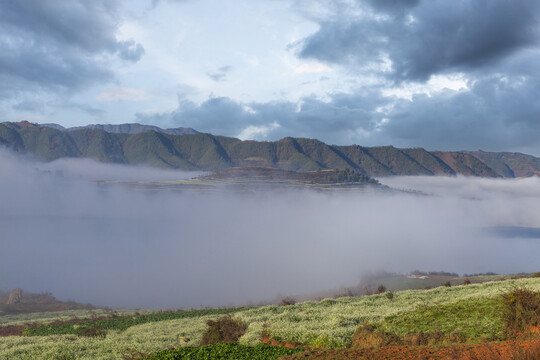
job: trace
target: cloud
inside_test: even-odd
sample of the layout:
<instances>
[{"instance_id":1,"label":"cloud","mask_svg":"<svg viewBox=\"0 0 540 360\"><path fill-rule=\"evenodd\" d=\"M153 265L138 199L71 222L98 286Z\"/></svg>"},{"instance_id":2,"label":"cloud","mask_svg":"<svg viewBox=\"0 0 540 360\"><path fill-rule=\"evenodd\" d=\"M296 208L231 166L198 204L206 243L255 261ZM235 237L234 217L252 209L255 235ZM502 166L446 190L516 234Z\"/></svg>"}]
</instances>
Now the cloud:
<instances>
[{"instance_id":1,"label":"cloud","mask_svg":"<svg viewBox=\"0 0 540 360\"><path fill-rule=\"evenodd\" d=\"M431 150L475 150L480 148L489 151L522 151L540 155L540 147L538 143L540 107L536 99L540 97L539 78L527 74L533 72L526 66L538 55L534 52L517 60L513 60L506 65L508 69L517 68L513 76L499 75L486 75L469 84L468 89L457 86L455 90L442 87L435 89L428 94L412 94L404 97L384 96L380 87L368 87L357 89L350 94L336 93L323 100L312 97L306 97L297 102L284 101L260 103L242 103L226 97L210 98L199 105L181 98L177 110L156 114L137 114L137 121L170 126L184 126L219 135L237 136L243 139L276 140L288 136L316 138L325 142L339 145L358 144L368 146L392 144L401 147L424 147Z\"/></svg>"},{"instance_id":2,"label":"cloud","mask_svg":"<svg viewBox=\"0 0 540 360\"><path fill-rule=\"evenodd\" d=\"M147 98L147 97L144 91L138 89L128 88L110 88L97 95L96 99L103 101L116 101L120 100L137 101L142 100Z\"/></svg>"},{"instance_id":3,"label":"cloud","mask_svg":"<svg viewBox=\"0 0 540 360\"><path fill-rule=\"evenodd\" d=\"M34 114L41 114L39 115L18 115L16 119L24 119L28 120L33 119L38 122L43 122L44 118L43 115L49 115L53 112L50 110L54 108L71 109L76 110L92 117L97 120L102 119L106 113L104 110L88 104L73 101L69 100L36 101L22 101L12 106L12 108L24 114L28 112Z\"/></svg>"},{"instance_id":4,"label":"cloud","mask_svg":"<svg viewBox=\"0 0 540 360\"><path fill-rule=\"evenodd\" d=\"M143 46L132 41L117 41L116 34L121 20L117 1L71 1L67 3L59 0L45 1L31 0L29 1L4 1L0 3L0 46L3 50L0 55L0 93L6 97L10 97L22 92L53 91L77 91L99 83L110 81L114 76L111 66L112 59L116 56L126 61L133 62L139 60L144 52Z\"/></svg>"},{"instance_id":5,"label":"cloud","mask_svg":"<svg viewBox=\"0 0 540 360\"><path fill-rule=\"evenodd\" d=\"M219 68L214 72L206 74L213 80L217 82L225 81L226 79L227 74L232 70L232 66L223 66Z\"/></svg>"},{"instance_id":6,"label":"cloud","mask_svg":"<svg viewBox=\"0 0 540 360\"><path fill-rule=\"evenodd\" d=\"M128 41L119 42L120 46L118 52L119 57L126 61L131 62L136 62L140 60L143 55L144 55L145 51L142 45L136 43L132 40Z\"/></svg>"},{"instance_id":7,"label":"cloud","mask_svg":"<svg viewBox=\"0 0 540 360\"><path fill-rule=\"evenodd\" d=\"M68 102L63 102L62 107L66 109L74 109L82 112L89 115L97 120L99 120L103 118L106 113L103 109L100 109L86 104L68 101Z\"/></svg>"},{"instance_id":8,"label":"cloud","mask_svg":"<svg viewBox=\"0 0 540 360\"><path fill-rule=\"evenodd\" d=\"M388 11L403 11L415 6L420 3L420 0L367 0L366 2L370 4L374 8L379 10Z\"/></svg>"},{"instance_id":9,"label":"cloud","mask_svg":"<svg viewBox=\"0 0 540 360\"><path fill-rule=\"evenodd\" d=\"M51 292L60 298L116 307L183 308L252 303L275 298L279 294L296 294L357 285L362 271L378 269L406 272L416 269L454 271L459 273L536 271L540 242L536 239L501 239L481 232L483 228L493 226L540 226L540 179L534 178L515 181L466 178L388 178L380 181L400 187L426 189L437 196L425 196L373 192L340 194L303 191L240 194L227 191L207 192L147 191L117 184L95 184L92 180L158 181L188 178L193 174L155 169L100 164L89 160L73 159L44 163L23 159L5 151L0 151L0 222L3 232L0 238L0 268L2 291L21 286L27 292Z\"/></svg>"},{"instance_id":10,"label":"cloud","mask_svg":"<svg viewBox=\"0 0 540 360\"><path fill-rule=\"evenodd\" d=\"M512 1L500 0L483 0L477 1L461 0L451 1L441 0L419 1L373 1L363 1L364 16L347 16L345 10L341 10L340 16L325 18L320 20L320 29L303 41L299 54L300 58L310 58L329 63L341 64L354 69L378 68L380 74L399 81L427 81L431 75L463 71L471 71L494 65L525 48L538 46L539 29L537 20L540 8L540 3L523 0ZM391 64L391 70L385 69L385 64L389 60Z\"/></svg>"},{"instance_id":11,"label":"cloud","mask_svg":"<svg viewBox=\"0 0 540 360\"><path fill-rule=\"evenodd\" d=\"M236 136L240 135L246 138L250 135L257 140L269 139L273 140L288 136L308 137L321 139L328 142L345 144L360 140L357 136L358 132L372 131L376 125L375 109L386 103L376 91L352 94L336 94L332 96L331 101L326 102L313 98L303 98L300 103L284 101L261 103L251 103L245 104L226 97L210 98L199 105L187 100L180 100L178 108L172 112L156 114L137 114L137 121L145 123L163 123L169 126L187 126L201 131L219 135Z\"/></svg>"},{"instance_id":12,"label":"cloud","mask_svg":"<svg viewBox=\"0 0 540 360\"><path fill-rule=\"evenodd\" d=\"M535 154L540 154L540 147L538 143L540 107L535 100L540 94L537 77L520 75L504 76L499 74L483 77L472 84L469 90L455 91L443 91L433 96L419 95L413 97L412 101L402 100L396 101L386 115L390 121L381 128L381 135L394 144L423 146L432 149L447 149L456 150L481 148L488 151L513 150L529 151Z\"/></svg>"},{"instance_id":13,"label":"cloud","mask_svg":"<svg viewBox=\"0 0 540 360\"><path fill-rule=\"evenodd\" d=\"M332 68L324 64L318 63L314 63L316 64L304 64L299 66L294 69L294 72L298 74L307 73L312 73L331 72Z\"/></svg>"},{"instance_id":14,"label":"cloud","mask_svg":"<svg viewBox=\"0 0 540 360\"><path fill-rule=\"evenodd\" d=\"M258 139L267 137L268 133L280 126L276 121L268 126L249 126L243 130L237 137L242 140L248 140L257 138Z\"/></svg>"}]
</instances>

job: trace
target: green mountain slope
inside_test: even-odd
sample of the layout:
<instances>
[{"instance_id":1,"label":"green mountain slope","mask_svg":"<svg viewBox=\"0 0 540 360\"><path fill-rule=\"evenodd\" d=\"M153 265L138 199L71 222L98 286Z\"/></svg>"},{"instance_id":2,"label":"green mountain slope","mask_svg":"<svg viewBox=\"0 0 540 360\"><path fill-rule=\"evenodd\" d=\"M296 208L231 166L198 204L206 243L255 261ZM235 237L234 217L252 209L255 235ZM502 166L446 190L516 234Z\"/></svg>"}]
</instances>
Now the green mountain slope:
<instances>
[{"instance_id":1,"label":"green mountain slope","mask_svg":"<svg viewBox=\"0 0 540 360\"><path fill-rule=\"evenodd\" d=\"M81 129L70 132L69 136L73 139L80 153L87 157L93 158L103 162L120 163L125 163L126 161L123 150L123 145L127 138L127 136L115 136L102 130L97 130Z\"/></svg>"},{"instance_id":2,"label":"green mountain slope","mask_svg":"<svg viewBox=\"0 0 540 360\"><path fill-rule=\"evenodd\" d=\"M92 158L103 162L127 164L142 164L152 166L190 170L219 170L235 167L264 167L303 172L321 169L350 169L369 176L416 175L457 175L492 177L520 177L540 174L540 159L528 155L512 153L456 152L427 151L421 148L399 149L392 146L373 147L329 145L314 139L288 137L278 141L268 142L244 141L234 138L201 133L181 135L174 135L152 130L132 134L108 132L101 129L82 128L69 131L20 121L20 123L0 123L0 144L17 152L33 154L36 158L47 161L65 157Z\"/></svg>"},{"instance_id":3,"label":"green mountain slope","mask_svg":"<svg viewBox=\"0 0 540 360\"><path fill-rule=\"evenodd\" d=\"M5 123L0 125L4 129L0 130L0 134L4 134L8 135L5 139L3 136L0 141L17 151L23 152L29 152L38 155L38 157L44 160L52 160L63 157L67 157L80 156L81 154L77 146L72 138L68 134L61 131L46 127L35 126L25 122L20 123ZM10 142L15 140L14 145Z\"/></svg>"}]
</instances>

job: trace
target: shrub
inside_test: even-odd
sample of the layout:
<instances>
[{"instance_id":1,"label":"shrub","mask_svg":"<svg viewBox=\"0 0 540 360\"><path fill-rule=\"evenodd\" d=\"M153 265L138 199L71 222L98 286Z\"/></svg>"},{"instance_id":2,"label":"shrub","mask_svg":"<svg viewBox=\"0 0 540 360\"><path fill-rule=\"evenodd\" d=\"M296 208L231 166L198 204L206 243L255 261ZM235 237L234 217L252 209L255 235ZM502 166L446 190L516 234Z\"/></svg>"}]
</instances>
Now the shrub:
<instances>
[{"instance_id":1,"label":"shrub","mask_svg":"<svg viewBox=\"0 0 540 360\"><path fill-rule=\"evenodd\" d=\"M507 338L514 337L525 332L530 331L532 327L536 327L540 325L540 292L534 292L525 288L517 288L506 294L502 295L502 319L504 326L504 334Z\"/></svg>"},{"instance_id":2,"label":"shrub","mask_svg":"<svg viewBox=\"0 0 540 360\"><path fill-rule=\"evenodd\" d=\"M238 319L233 318L231 315L227 315L216 320L209 320L206 322L207 326L202 338L201 345L217 344L223 342L228 343L237 342L240 337L245 334L247 327L245 323Z\"/></svg>"},{"instance_id":3,"label":"shrub","mask_svg":"<svg viewBox=\"0 0 540 360\"><path fill-rule=\"evenodd\" d=\"M21 332L22 336L32 336L31 328L27 326L24 326Z\"/></svg>"},{"instance_id":4,"label":"shrub","mask_svg":"<svg viewBox=\"0 0 540 360\"><path fill-rule=\"evenodd\" d=\"M450 281L447 281L442 285L446 287L451 287L451 282Z\"/></svg>"},{"instance_id":5,"label":"shrub","mask_svg":"<svg viewBox=\"0 0 540 360\"><path fill-rule=\"evenodd\" d=\"M86 326L78 329L77 334L78 335L82 337L84 337L105 338L107 333L108 332L104 329L95 324L91 324L93 325Z\"/></svg>"},{"instance_id":6,"label":"shrub","mask_svg":"<svg viewBox=\"0 0 540 360\"><path fill-rule=\"evenodd\" d=\"M364 323L358 327L353 335L352 344L352 348L362 349L369 348L377 348L390 345L396 344L400 344L400 340L397 335L378 330L376 325L369 323Z\"/></svg>"},{"instance_id":7,"label":"shrub","mask_svg":"<svg viewBox=\"0 0 540 360\"><path fill-rule=\"evenodd\" d=\"M281 305L286 306L292 305L296 304L296 300L294 298L290 297L286 297L281 300Z\"/></svg>"},{"instance_id":8,"label":"shrub","mask_svg":"<svg viewBox=\"0 0 540 360\"><path fill-rule=\"evenodd\" d=\"M352 342L352 347L358 349L369 349L378 348L386 346L425 346L446 345L467 342L467 337L456 333L444 334L441 330L437 330L429 332L417 332L400 335L392 332L385 331L373 324L368 323L364 323L357 328L354 334Z\"/></svg>"},{"instance_id":9,"label":"shrub","mask_svg":"<svg viewBox=\"0 0 540 360\"><path fill-rule=\"evenodd\" d=\"M386 287L383 285L379 285L377 289L377 293L380 294L384 293L385 291L386 293Z\"/></svg>"},{"instance_id":10,"label":"shrub","mask_svg":"<svg viewBox=\"0 0 540 360\"><path fill-rule=\"evenodd\" d=\"M386 291L386 295L387 299L392 300L394 297L394 293L392 291L388 291L387 293Z\"/></svg>"},{"instance_id":11,"label":"shrub","mask_svg":"<svg viewBox=\"0 0 540 360\"><path fill-rule=\"evenodd\" d=\"M341 291L335 294L334 294L333 298L336 299L336 298L349 297L353 297L354 295L354 294L350 288L343 288Z\"/></svg>"}]
</instances>

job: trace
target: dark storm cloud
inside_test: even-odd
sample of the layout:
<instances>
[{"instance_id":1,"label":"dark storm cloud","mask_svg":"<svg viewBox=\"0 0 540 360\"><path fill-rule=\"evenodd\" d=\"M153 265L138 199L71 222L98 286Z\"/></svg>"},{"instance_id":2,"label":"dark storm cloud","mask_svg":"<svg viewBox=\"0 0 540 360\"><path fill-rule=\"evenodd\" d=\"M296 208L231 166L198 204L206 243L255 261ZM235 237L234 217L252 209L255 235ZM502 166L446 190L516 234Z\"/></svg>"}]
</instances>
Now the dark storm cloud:
<instances>
[{"instance_id":1,"label":"dark storm cloud","mask_svg":"<svg viewBox=\"0 0 540 360\"><path fill-rule=\"evenodd\" d=\"M364 16L348 17L344 15L329 18L321 21L319 30L304 40L299 55L304 58L314 58L328 62L348 65L358 68L381 62L387 58L392 61L392 69L384 74L394 79L424 81L434 74L458 71L470 71L493 65L522 49L538 44L538 19L540 3L535 1L521 0L512 1L504 0L457 0L453 1L441 0L399 2L387 0L383 1L365 0L363 10L379 12L378 16Z\"/></svg>"},{"instance_id":2,"label":"dark storm cloud","mask_svg":"<svg viewBox=\"0 0 540 360\"><path fill-rule=\"evenodd\" d=\"M111 56L118 56L125 61L137 61L144 53L142 46L131 41L118 41L115 35L121 20L118 13L118 3L114 1L69 1L53 0L49 1L30 0L26 1L0 1L0 49L0 93L11 96L17 92L41 90L77 90L99 82L111 80L114 76L109 64Z\"/></svg>"},{"instance_id":3,"label":"dark storm cloud","mask_svg":"<svg viewBox=\"0 0 540 360\"><path fill-rule=\"evenodd\" d=\"M527 151L539 155L540 151L538 140L540 133L540 105L537 100L540 95L539 78L531 77L493 75L476 81L469 91L454 92L448 91L431 97L423 95L414 97L412 101L402 100L395 103L393 109L387 114L390 121L382 128L381 135L394 144L405 146L422 146L432 149L444 149L453 150L482 148L484 150L498 151L511 149Z\"/></svg>"},{"instance_id":4,"label":"dark storm cloud","mask_svg":"<svg viewBox=\"0 0 540 360\"><path fill-rule=\"evenodd\" d=\"M393 12L396 11L400 12L417 5L421 0L367 0L366 2L370 4L374 8L380 10Z\"/></svg>"},{"instance_id":5,"label":"dark storm cloud","mask_svg":"<svg viewBox=\"0 0 540 360\"><path fill-rule=\"evenodd\" d=\"M137 114L139 122L192 127L200 131L229 136L236 136L250 127L266 128L265 132L253 132L252 138L259 140L275 140L288 136L317 138L328 143L339 144L357 144L369 146L390 144L401 147L423 147L433 150L474 150L479 148L489 151L521 151L539 155L540 120L540 80L538 76L533 76L534 60L539 55L533 51L525 56L506 62L505 66L513 75L496 74L480 77L469 85L469 89L460 91L446 90L429 95L416 95L410 100L382 96L378 88L367 88L359 90L352 94L333 94L327 102L312 98L305 98L298 102L275 102L243 104L228 98L212 98L199 105L183 100L174 112L159 114Z\"/></svg>"}]
</instances>

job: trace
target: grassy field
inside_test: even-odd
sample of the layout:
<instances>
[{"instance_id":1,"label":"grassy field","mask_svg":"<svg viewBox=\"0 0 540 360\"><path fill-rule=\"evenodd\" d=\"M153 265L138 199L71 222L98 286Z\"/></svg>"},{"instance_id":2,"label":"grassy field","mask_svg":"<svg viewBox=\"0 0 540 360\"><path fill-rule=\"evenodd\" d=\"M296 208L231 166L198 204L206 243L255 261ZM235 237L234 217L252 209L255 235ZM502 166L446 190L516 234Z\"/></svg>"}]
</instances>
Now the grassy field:
<instances>
[{"instance_id":1,"label":"grassy field","mask_svg":"<svg viewBox=\"0 0 540 360\"><path fill-rule=\"evenodd\" d=\"M350 347L356 327L366 322L376 324L383 330L399 334L438 331L464 334L470 341L479 342L485 339L497 339L501 334L501 320L497 305L501 295L519 287L540 291L540 278L527 278L513 280L488 282L463 286L441 287L428 290L410 290L395 292L391 299L385 294L322 300L318 302L307 302L286 306L269 306L240 310L233 315L248 325L246 334L240 338L240 345L260 345L262 330L268 336L278 341L318 347L345 348ZM220 318L219 313L209 314L202 313L195 316L149 322L125 327L107 329L105 337L86 337L73 334L38 336L13 336L0 338L0 359L124 359L158 352L165 349L199 345L208 319ZM9 319L1 319L3 326L20 325L25 319L13 317ZM41 313L38 322L52 321L54 317L46 318Z\"/></svg>"}]
</instances>

